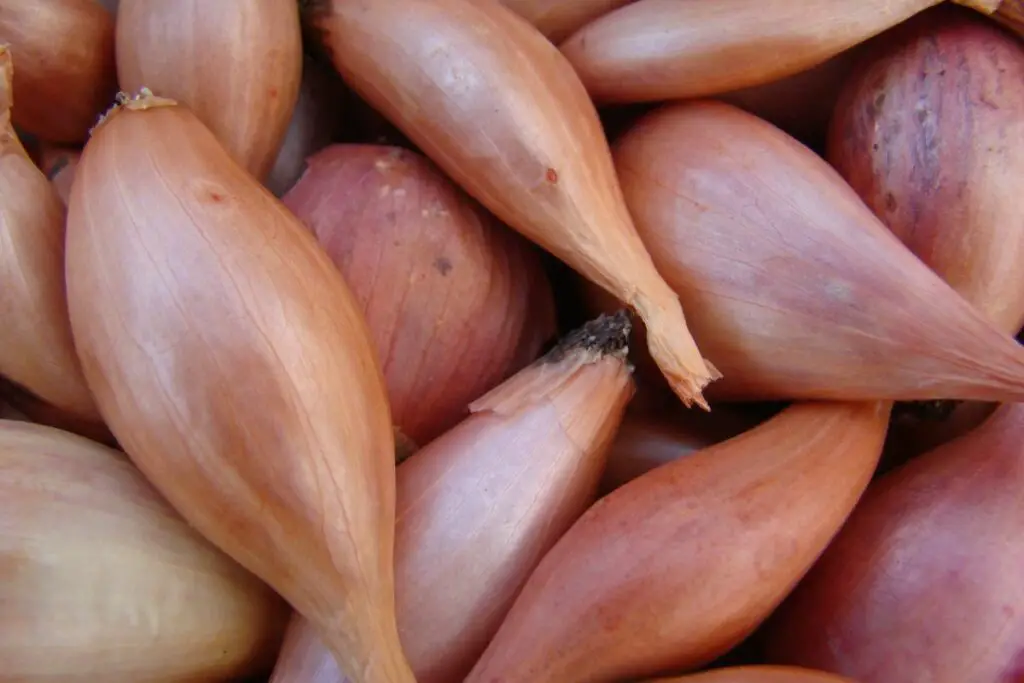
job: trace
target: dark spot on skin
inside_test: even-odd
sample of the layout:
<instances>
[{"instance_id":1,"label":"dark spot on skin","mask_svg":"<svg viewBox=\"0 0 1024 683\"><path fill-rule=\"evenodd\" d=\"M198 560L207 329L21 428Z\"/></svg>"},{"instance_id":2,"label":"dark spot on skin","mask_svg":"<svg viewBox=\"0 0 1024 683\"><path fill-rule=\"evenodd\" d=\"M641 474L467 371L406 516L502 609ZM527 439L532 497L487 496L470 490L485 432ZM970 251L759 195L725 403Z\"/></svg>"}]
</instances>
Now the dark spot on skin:
<instances>
[{"instance_id":1,"label":"dark spot on skin","mask_svg":"<svg viewBox=\"0 0 1024 683\"><path fill-rule=\"evenodd\" d=\"M545 175L547 181L553 184L558 182L558 175L554 168L548 168Z\"/></svg>"},{"instance_id":2,"label":"dark spot on skin","mask_svg":"<svg viewBox=\"0 0 1024 683\"><path fill-rule=\"evenodd\" d=\"M923 123L926 121L928 115L927 111L923 110L919 110L916 115L918 122Z\"/></svg>"},{"instance_id":3,"label":"dark spot on skin","mask_svg":"<svg viewBox=\"0 0 1024 683\"><path fill-rule=\"evenodd\" d=\"M434 260L434 266L442 276L447 276L450 271L452 270L453 266L450 260L446 257L441 256Z\"/></svg>"},{"instance_id":4,"label":"dark spot on skin","mask_svg":"<svg viewBox=\"0 0 1024 683\"><path fill-rule=\"evenodd\" d=\"M277 98L279 93L278 94L278 89L275 87L270 87L268 90L268 97L272 100Z\"/></svg>"},{"instance_id":5,"label":"dark spot on skin","mask_svg":"<svg viewBox=\"0 0 1024 683\"><path fill-rule=\"evenodd\" d=\"M53 180L62 170L68 166L70 157L62 155L52 166L47 176L48 180Z\"/></svg>"},{"instance_id":6,"label":"dark spot on skin","mask_svg":"<svg viewBox=\"0 0 1024 683\"><path fill-rule=\"evenodd\" d=\"M898 203L893 193L887 192L885 198L885 206L888 211L895 211L898 205Z\"/></svg>"},{"instance_id":7,"label":"dark spot on skin","mask_svg":"<svg viewBox=\"0 0 1024 683\"><path fill-rule=\"evenodd\" d=\"M215 203L219 203L225 200L226 196L222 193L211 189L208 193L208 197L211 201Z\"/></svg>"}]
</instances>

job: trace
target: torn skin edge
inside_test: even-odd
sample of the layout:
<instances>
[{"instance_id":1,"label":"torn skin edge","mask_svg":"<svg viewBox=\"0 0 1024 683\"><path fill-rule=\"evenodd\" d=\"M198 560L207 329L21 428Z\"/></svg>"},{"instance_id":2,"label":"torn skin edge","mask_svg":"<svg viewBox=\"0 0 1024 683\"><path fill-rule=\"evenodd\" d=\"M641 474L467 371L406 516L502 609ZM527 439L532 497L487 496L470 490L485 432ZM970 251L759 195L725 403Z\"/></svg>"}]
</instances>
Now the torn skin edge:
<instances>
[{"instance_id":1,"label":"torn skin edge","mask_svg":"<svg viewBox=\"0 0 1024 683\"><path fill-rule=\"evenodd\" d=\"M172 99L156 96L148 87L142 87L136 95L130 95L122 91L116 95L114 104L105 112L101 114L97 122L89 131L89 137L93 136L99 129L117 113L122 110L135 111L144 111L152 108L177 106L178 102Z\"/></svg>"},{"instance_id":2,"label":"torn skin edge","mask_svg":"<svg viewBox=\"0 0 1024 683\"><path fill-rule=\"evenodd\" d=\"M491 412L503 415L512 415L543 398L559 385L573 377L579 368L609 358L619 360L630 374L634 369L627 361L629 337L632 327L629 313L624 310L611 315L603 315L564 336L553 349L532 364L469 405L470 413Z\"/></svg>"}]
</instances>

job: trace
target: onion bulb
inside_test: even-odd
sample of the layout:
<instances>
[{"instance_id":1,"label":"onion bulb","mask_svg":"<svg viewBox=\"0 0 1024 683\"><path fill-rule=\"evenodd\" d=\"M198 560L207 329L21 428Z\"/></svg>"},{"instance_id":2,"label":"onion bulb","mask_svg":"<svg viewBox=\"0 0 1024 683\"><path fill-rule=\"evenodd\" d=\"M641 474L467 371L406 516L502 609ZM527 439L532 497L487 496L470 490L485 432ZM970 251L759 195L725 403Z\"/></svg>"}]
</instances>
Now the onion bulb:
<instances>
[{"instance_id":1,"label":"onion bulb","mask_svg":"<svg viewBox=\"0 0 1024 683\"><path fill-rule=\"evenodd\" d=\"M768 649L773 659L839 672L865 683L926 680L935 683L999 683L1021 680L1024 645L1024 587L1020 580L1020 568L1024 562L1024 502L1019 494L1024 483L1024 404L1006 404L977 429L912 461L874 483L834 543L788 601L768 631Z\"/></svg>"},{"instance_id":2,"label":"onion bulb","mask_svg":"<svg viewBox=\"0 0 1024 683\"><path fill-rule=\"evenodd\" d=\"M611 491L651 470L731 438L755 426L761 421L759 417L730 412L727 407L717 407L712 414L675 411L658 414L629 413L617 433L611 448L602 482L602 490Z\"/></svg>"},{"instance_id":3,"label":"onion bulb","mask_svg":"<svg viewBox=\"0 0 1024 683\"><path fill-rule=\"evenodd\" d=\"M0 314L4 322L0 334L0 375L53 406L72 421L97 424L102 421L77 359L69 326L64 283L64 246L65 210L57 193L26 153L11 126L10 117L13 69L11 52L0 45L0 235Z\"/></svg>"},{"instance_id":4,"label":"onion bulb","mask_svg":"<svg viewBox=\"0 0 1024 683\"><path fill-rule=\"evenodd\" d=\"M307 57L304 61L302 79L297 101L280 150L264 184L279 198L292 188L305 171L307 158L326 147L338 137L342 127L345 91L345 86L331 68Z\"/></svg>"},{"instance_id":5,"label":"onion bulb","mask_svg":"<svg viewBox=\"0 0 1024 683\"><path fill-rule=\"evenodd\" d=\"M555 335L554 306L550 285L530 244L502 226L418 153L395 147L364 145L333 145L310 158L307 172L282 202L311 229L345 277L365 315L383 367L394 423L416 443L425 444L457 424L468 412L467 405L536 357L542 344Z\"/></svg>"},{"instance_id":6,"label":"onion bulb","mask_svg":"<svg viewBox=\"0 0 1024 683\"><path fill-rule=\"evenodd\" d=\"M1019 180L1024 176L1024 50L1019 41L977 15L960 8L942 7L925 13L871 44L857 73L846 84L833 119L827 157L875 213L905 245L1004 332L1015 335L1024 323L1024 228Z\"/></svg>"},{"instance_id":7,"label":"onion bulb","mask_svg":"<svg viewBox=\"0 0 1024 683\"><path fill-rule=\"evenodd\" d=\"M394 615L393 563L394 495L394 442L383 382L366 325L340 274L304 226L242 167L189 109L145 91L135 98L124 98L94 131L79 161L70 201L67 236L67 282L72 328L87 379L116 438L144 474L197 530L270 585L316 625L341 664L357 683L411 683L412 676L401 652Z\"/></svg>"},{"instance_id":8,"label":"onion bulb","mask_svg":"<svg viewBox=\"0 0 1024 683\"><path fill-rule=\"evenodd\" d=\"M1024 0L952 0L955 2L977 10L989 16L1024 38Z\"/></svg>"},{"instance_id":9,"label":"onion bulb","mask_svg":"<svg viewBox=\"0 0 1024 683\"><path fill-rule=\"evenodd\" d=\"M0 400L0 419L5 420L25 421L30 422L31 420L21 412L4 402Z\"/></svg>"},{"instance_id":10,"label":"onion bulb","mask_svg":"<svg viewBox=\"0 0 1024 683\"><path fill-rule=\"evenodd\" d=\"M3 662L2 681L84 683L188 682L221 680L265 670L280 639L287 614L286 605L262 583L204 540L163 501L132 465L108 448L55 429L0 419L0 566L4 567L4 581L0 583L0 657Z\"/></svg>"},{"instance_id":11,"label":"onion bulb","mask_svg":"<svg viewBox=\"0 0 1024 683\"><path fill-rule=\"evenodd\" d=\"M560 48L579 75L591 96L598 102L633 102L702 97L771 82L806 70L936 4L939 0L805 0L798 2L786 0L638 0L589 23L563 43Z\"/></svg>"},{"instance_id":12,"label":"onion bulb","mask_svg":"<svg viewBox=\"0 0 1024 683\"><path fill-rule=\"evenodd\" d=\"M19 128L49 142L75 143L84 141L99 116L112 100L118 86L114 54L114 16L95 0L0 0L0 43L8 43L18 65L18 77L15 82L13 120Z\"/></svg>"},{"instance_id":13,"label":"onion bulb","mask_svg":"<svg viewBox=\"0 0 1024 683\"><path fill-rule=\"evenodd\" d=\"M701 666L734 647L765 619L822 552L853 508L870 479L881 450L890 410L887 403L811 403L792 406L767 422L739 436L653 470L615 490L593 505L546 555L518 595L510 613L465 683L608 683Z\"/></svg>"},{"instance_id":14,"label":"onion bulb","mask_svg":"<svg viewBox=\"0 0 1024 683\"><path fill-rule=\"evenodd\" d=\"M520 588L542 557L593 500L609 445L634 389L625 359L629 322L624 313L595 320L565 338L553 351L474 403L472 415L398 467L398 525L396 535L396 583L398 620L403 644L419 683L445 683L463 679L499 626ZM339 683L342 678L308 626L292 624L272 683Z\"/></svg>"},{"instance_id":15,"label":"onion bulb","mask_svg":"<svg viewBox=\"0 0 1024 683\"><path fill-rule=\"evenodd\" d=\"M234 158L259 180L263 180L275 163L295 107L302 75L302 43L295 0L260 0L256 2L230 2L203 0L121 0L117 17L117 73L122 89L133 92L145 87L187 105L216 136Z\"/></svg>"},{"instance_id":16,"label":"onion bulb","mask_svg":"<svg viewBox=\"0 0 1024 683\"><path fill-rule=\"evenodd\" d=\"M1018 41L995 25L964 9L945 6L927 11L867 45L857 73L848 80L834 115L828 149L828 159L878 216L907 247L1003 331L1015 335L1024 323L1024 228L1018 179L1024 175L1024 50ZM970 403L960 406L944 421L904 419L893 431L902 457L913 456L969 431L990 415L994 406Z\"/></svg>"},{"instance_id":17,"label":"onion bulb","mask_svg":"<svg viewBox=\"0 0 1024 683\"><path fill-rule=\"evenodd\" d=\"M50 181L64 205L67 205L74 176L74 172L81 154L80 148L71 146L58 146L45 144L41 146L38 165Z\"/></svg>"},{"instance_id":18,"label":"onion bulb","mask_svg":"<svg viewBox=\"0 0 1024 683\"><path fill-rule=\"evenodd\" d=\"M651 354L685 404L706 405L701 390L719 375L703 358L694 344L677 297L659 275L640 240L624 204L598 114L569 63L543 35L499 3L474 0L378 0L368 4L342 0L312 0L304 4L304 21L353 89L386 116L453 179L505 223L537 243L638 312L646 324Z\"/></svg>"},{"instance_id":19,"label":"onion bulb","mask_svg":"<svg viewBox=\"0 0 1024 683\"><path fill-rule=\"evenodd\" d=\"M816 66L779 80L730 92L722 95L721 100L739 107L773 124L815 150L824 150L830 120L841 90L857 61L860 50L853 47Z\"/></svg>"},{"instance_id":20,"label":"onion bulb","mask_svg":"<svg viewBox=\"0 0 1024 683\"><path fill-rule=\"evenodd\" d=\"M696 339L727 376L713 386L715 397L747 400L778 399L898 400L969 399L998 401L1024 399L1024 348L995 327L920 261L884 227L836 172L814 153L768 123L728 105L711 101L667 105L644 118L618 141L615 152L621 183L636 224L658 268L684 301Z\"/></svg>"}]
</instances>

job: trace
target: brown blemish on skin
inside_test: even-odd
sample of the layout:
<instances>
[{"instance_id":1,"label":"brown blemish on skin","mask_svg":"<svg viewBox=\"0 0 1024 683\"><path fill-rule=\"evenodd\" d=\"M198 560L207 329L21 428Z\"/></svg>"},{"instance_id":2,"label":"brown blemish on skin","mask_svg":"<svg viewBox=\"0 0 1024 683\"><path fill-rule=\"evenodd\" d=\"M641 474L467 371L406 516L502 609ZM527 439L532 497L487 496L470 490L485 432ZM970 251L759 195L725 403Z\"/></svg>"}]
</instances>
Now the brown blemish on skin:
<instances>
[{"instance_id":1,"label":"brown blemish on skin","mask_svg":"<svg viewBox=\"0 0 1024 683\"><path fill-rule=\"evenodd\" d=\"M442 276L447 276L454 266L447 257L442 256L434 260L434 266Z\"/></svg>"},{"instance_id":2,"label":"brown blemish on skin","mask_svg":"<svg viewBox=\"0 0 1024 683\"><path fill-rule=\"evenodd\" d=\"M554 184L558 182L558 175L555 169L551 168L548 168L545 175L547 182Z\"/></svg>"}]
</instances>

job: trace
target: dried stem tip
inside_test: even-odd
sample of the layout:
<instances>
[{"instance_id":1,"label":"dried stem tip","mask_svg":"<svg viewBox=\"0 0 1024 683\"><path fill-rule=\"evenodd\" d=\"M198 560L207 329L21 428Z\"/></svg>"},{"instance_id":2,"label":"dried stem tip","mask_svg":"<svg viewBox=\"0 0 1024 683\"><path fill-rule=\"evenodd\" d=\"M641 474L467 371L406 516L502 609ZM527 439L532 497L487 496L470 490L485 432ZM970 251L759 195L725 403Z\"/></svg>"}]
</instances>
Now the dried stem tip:
<instances>
[{"instance_id":1,"label":"dried stem tip","mask_svg":"<svg viewBox=\"0 0 1024 683\"><path fill-rule=\"evenodd\" d=\"M1024 38L1024 0L1003 0L1000 4L995 13L996 19L1019 34Z\"/></svg>"},{"instance_id":2,"label":"dried stem tip","mask_svg":"<svg viewBox=\"0 0 1024 683\"><path fill-rule=\"evenodd\" d=\"M610 355L623 357L627 354L629 338L632 326L628 312L623 309L614 314L600 316L564 336L552 350L545 355L541 362L548 363L559 363L572 353L582 351L592 353L598 357Z\"/></svg>"}]
</instances>

